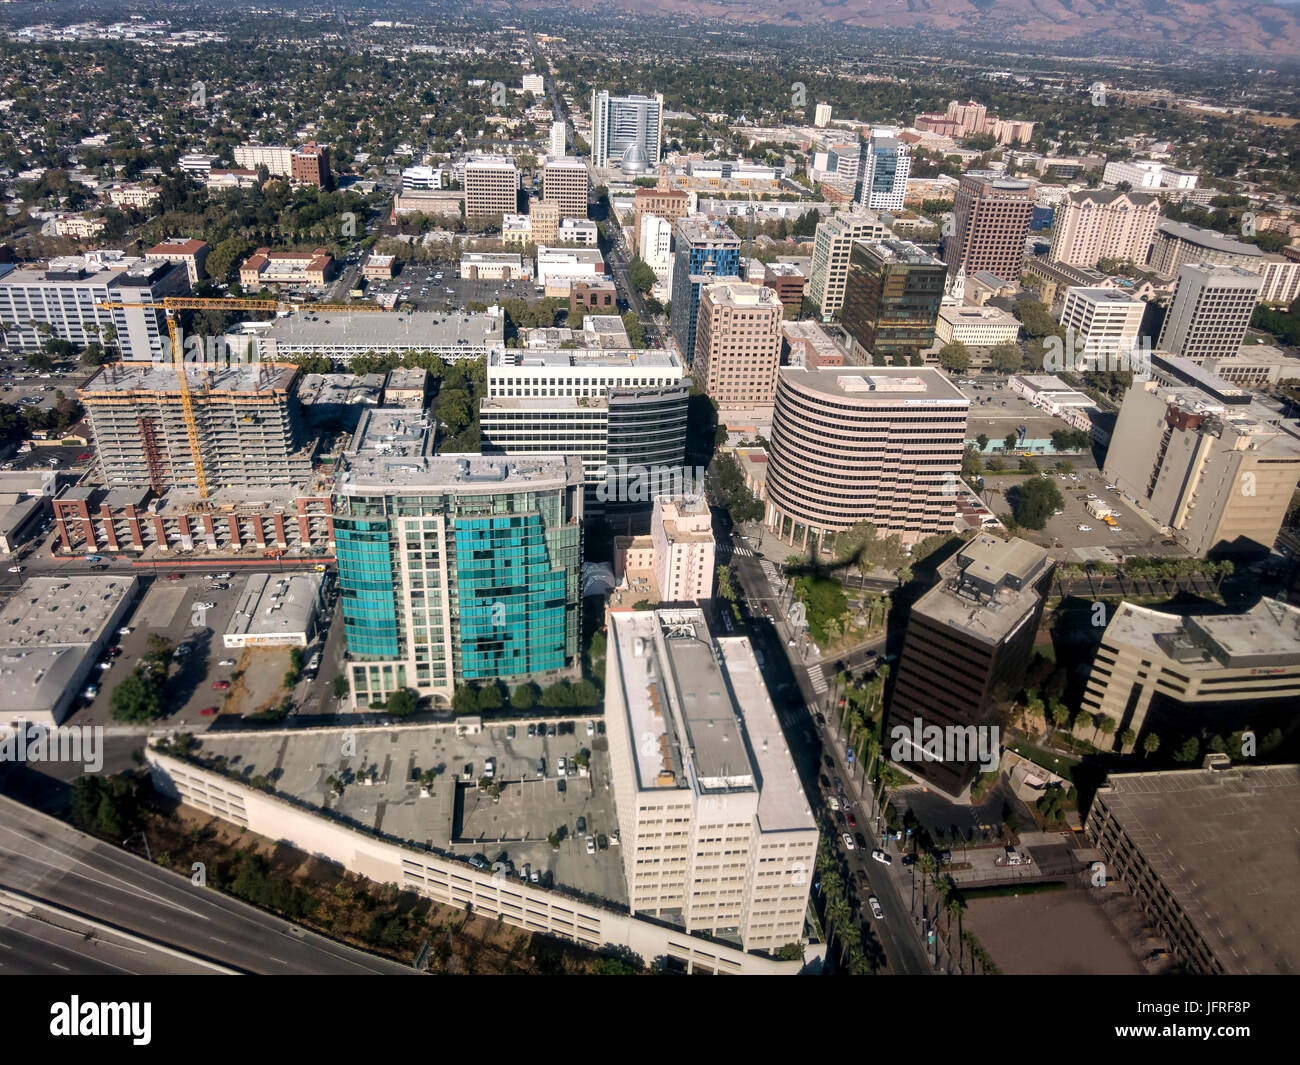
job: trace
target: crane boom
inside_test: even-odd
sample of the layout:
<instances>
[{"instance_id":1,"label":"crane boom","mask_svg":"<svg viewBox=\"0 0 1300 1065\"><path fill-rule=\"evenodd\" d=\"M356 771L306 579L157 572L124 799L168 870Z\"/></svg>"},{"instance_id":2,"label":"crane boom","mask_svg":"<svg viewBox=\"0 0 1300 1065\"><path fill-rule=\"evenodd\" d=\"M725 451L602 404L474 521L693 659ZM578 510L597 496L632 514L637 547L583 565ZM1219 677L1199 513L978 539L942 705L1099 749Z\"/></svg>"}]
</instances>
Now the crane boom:
<instances>
[{"instance_id":1,"label":"crane boom","mask_svg":"<svg viewBox=\"0 0 1300 1065\"><path fill-rule=\"evenodd\" d=\"M237 309L278 312L284 310L340 311L365 313L384 312L384 308L372 305L337 304L296 304L278 300L251 299L236 297L189 297L165 296L158 302L144 303L108 302L96 305L105 308L130 308L161 309L165 315L181 400L183 419L194 464L198 498L201 506L210 497L199 436L193 398L184 364L183 350L176 323L176 312L183 310Z\"/></svg>"}]
</instances>

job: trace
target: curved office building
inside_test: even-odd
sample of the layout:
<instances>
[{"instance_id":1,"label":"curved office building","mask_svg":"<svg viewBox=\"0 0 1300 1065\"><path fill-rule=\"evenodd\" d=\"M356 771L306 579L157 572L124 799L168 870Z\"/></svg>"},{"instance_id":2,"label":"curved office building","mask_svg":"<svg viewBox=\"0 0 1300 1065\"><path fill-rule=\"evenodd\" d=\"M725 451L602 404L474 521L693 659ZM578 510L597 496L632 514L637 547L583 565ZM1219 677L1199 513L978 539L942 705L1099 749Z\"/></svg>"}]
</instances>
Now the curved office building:
<instances>
[{"instance_id":1,"label":"curved office building","mask_svg":"<svg viewBox=\"0 0 1300 1065\"><path fill-rule=\"evenodd\" d=\"M898 533L906 544L953 528L969 401L937 368L835 367L812 370L783 367L778 376L766 486L768 526L787 544L832 553L834 535L860 522L874 523L882 537Z\"/></svg>"}]
</instances>

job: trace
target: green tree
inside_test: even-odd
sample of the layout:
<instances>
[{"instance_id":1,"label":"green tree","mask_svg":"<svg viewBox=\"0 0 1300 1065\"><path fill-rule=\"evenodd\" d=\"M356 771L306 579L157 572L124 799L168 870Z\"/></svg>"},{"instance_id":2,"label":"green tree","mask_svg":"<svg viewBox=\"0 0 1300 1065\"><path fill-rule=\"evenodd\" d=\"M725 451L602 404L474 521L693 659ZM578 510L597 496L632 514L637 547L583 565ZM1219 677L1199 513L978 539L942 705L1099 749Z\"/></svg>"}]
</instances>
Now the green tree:
<instances>
[{"instance_id":1,"label":"green tree","mask_svg":"<svg viewBox=\"0 0 1300 1065\"><path fill-rule=\"evenodd\" d=\"M1021 369L1021 355L1015 344L1003 344L992 349L989 354L990 368L999 373L1011 374Z\"/></svg>"},{"instance_id":2,"label":"green tree","mask_svg":"<svg viewBox=\"0 0 1300 1065\"><path fill-rule=\"evenodd\" d=\"M553 709L571 708L574 704L574 694L572 688L565 682L556 682L542 691L541 704L544 708Z\"/></svg>"},{"instance_id":3,"label":"green tree","mask_svg":"<svg viewBox=\"0 0 1300 1065\"><path fill-rule=\"evenodd\" d=\"M600 700L600 694L595 685L590 680L582 679L572 687L573 706L581 708L589 708L597 705Z\"/></svg>"},{"instance_id":4,"label":"green tree","mask_svg":"<svg viewBox=\"0 0 1300 1065\"><path fill-rule=\"evenodd\" d=\"M343 699L349 694L350 686L347 677L342 674L338 674L333 681L333 693L336 699Z\"/></svg>"},{"instance_id":5,"label":"green tree","mask_svg":"<svg viewBox=\"0 0 1300 1065\"><path fill-rule=\"evenodd\" d=\"M511 707L518 711L527 711L533 707L536 700L533 685L529 683L523 683L515 687L511 694Z\"/></svg>"},{"instance_id":6,"label":"green tree","mask_svg":"<svg viewBox=\"0 0 1300 1065\"><path fill-rule=\"evenodd\" d=\"M638 315L634 311L630 310L621 315L621 319L629 337L632 348L639 349L644 347L644 329Z\"/></svg>"},{"instance_id":7,"label":"green tree","mask_svg":"<svg viewBox=\"0 0 1300 1065\"><path fill-rule=\"evenodd\" d=\"M639 256L634 256L629 269L629 281L636 290L642 293L649 293L656 282L656 277L652 268Z\"/></svg>"},{"instance_id":8,"label":"green tree","mask_svg":"<svg viewBox=\"0 0 1300 1065\"><path fill-rule=\"evenodd\" d=\"M987 449L990 441L988 436L982 432L976 436L976 442L978 446L978 451L981 453Z\"/></svg>"},{"instance_id":9,"label":"green tree","mask_svg":"<svg viewBox=\"0 0 1300 1065\"><path fill-rule=\"evenodd\" d=\"M477 706L480 711L494 711L503 708L505 704L505 698L498 683L493 682L486 685L478 692L477 701Z\"/></svg>"},{"instance_id":10,"label":"green tree","mask_svg":"<svg viewBox=\"0 0 1300 1065\"><path fill-rule=\"evenodd\" d=\"M451 703L453 712L457 714L473 714L477 712L478 708L477 694L473 688L468 686L462 686L455 689Z\"/></svg>"},{"instance_id":11,"label":"green tree","mask_svg":"<svg viewBox=\"0 0 1300 1065\"><path fill-rule=\"evenodd\" d=\"M387 702L387 711L394 716L399 717L409 716L416 711L418 703L415 695L407 689L399 689L390 695Z\"/></svg>"},{"instance_id":12,"label":"green tree","mask_svg":"<svg viewBox=\"0 0 1300 1065\"><path fill-rule=\"evenodd\" d=\"M1145 737L1142 745L1145 758L1153 754L1159 749L1161 741L1157 734L1152 733L1148 733Z\"/></svg>"},{"instance_id":13,"label":"green tree","mask_svg":"<svg viewBox=\"0 0 1300 1065\"><path fill-rule=\"evenodd\" d=\"M970 367L970 357L969 350L966 345L958 341L952 341L942 347L939 353L939 363L942 369L951 373L966 373Z\"/></svg>"},{"instance_id":14,"label":"green tree","mask_svg":"<svg viewBox=\"0 0 1300 1065\"><path fill-rule=\"evenodd\" d=\"M154 720L161 716L164 708L161 693L161 685L157 678L137 669L126 676L114 690L110 702L112 717L116 720L135 723L141 723Z\"/></svg>"},{"instance_id":15,"label":"green tree","mask_svg":"<svg viewBox=\"0 0 1300 1065\"><path fill-rule=\"evenodd\" d=\"M1062 506L1063 499L1055 483L1051 480L1035 477L1017 486L1010 494L1014 517L1018 525L1028 529L1041 530L1054 511Z\"/></svg>"}]
</instances>

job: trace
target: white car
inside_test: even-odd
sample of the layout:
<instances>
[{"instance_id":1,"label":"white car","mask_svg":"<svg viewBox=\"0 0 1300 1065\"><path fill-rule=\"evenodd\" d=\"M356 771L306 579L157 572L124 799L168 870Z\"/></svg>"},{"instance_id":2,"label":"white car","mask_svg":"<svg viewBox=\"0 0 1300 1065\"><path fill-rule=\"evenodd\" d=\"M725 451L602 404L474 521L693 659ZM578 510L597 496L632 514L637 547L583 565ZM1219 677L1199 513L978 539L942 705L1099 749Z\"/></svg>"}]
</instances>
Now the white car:
<instances>
[{"instance_id":1,"label":"white car","mask_svg":"<svg viewBox=\"0 0 1300 1065\"><path fill-rule=\"evenodd\" d=\"M892 865L892 857L886 852L880 849L874 849L871 853L871 857L882 864L888 865Z\"/></svg>"},{"instance_id":2,"label":"white car","mask_svg":"<svg viewBox=\"0 0 1300 1065\"><path fill-rule=\"evenodd\" d=\"M557 775L564 778L567 774L567 761L565 757L561 757L558 761L557 766Z\"/></svg>"},{"instance_id":3,"label":"white car","mask_svg":"<svg viewBox=\"0 0 1300 1065\"><path fill-rule=\"evenodd\" d=\"M8 567L8 572L13 573L18 573L22 572L23 568L21 565L16 565Z\"/></svg>"},{"instance_id":4,"label":"white car","mask_svg":"<svg viewBox=\"0 0 1300 1065\"><path fill-rule=\"evenodd\" d=\"M220 660L217 664L222 667L228 667L236 665L236 660L228 658Z\"/></svg>"},{"instance_id":5,"label":"white car","mask_svg":"<svg viewBox=\"0 0 1300 1065\"><path fill-rule=\"evenodd\" d=\"M594 735L595 730L594 721L588 720L586 724L586 733L589 737Z\"/></svg>"},{"instance_id":6,"label":"white car","mask_svg":"<svg viewBox=\"0 0 1300 1065\"><path fill-rule=\"evenodd\" d=\"M868 898L868 904L871 910L873 917L878 920L882 920L884 915L878 899L875 895Z\"/></svg>"},{"instance_id":7,"label":"white car","mask_svg":"<svg viewBox=\"0 0 1300 1065\"><path fill-rule=\"evenodd\" d=\"M587 835L585 838L585 849L587 854L591 855L596 853L596 844L593 836Z\"/></svg>"},{"instance_id":8,"label":"white car","mask_svg":"<svg viewBox=\"0 0 1300 1065\"><path fill-rule=\"evenodd\" d=\"M846 850L851 851L856 850L856 845L854 839L847 831L841 834L841 838Z\"/></svg>"},{"instance_id":9,"label":"white car","mask_svg":"<svg viewBox=\"0 0 1300 1065\"><path fill-rule=\"evenodd\" d=\"M1105 484L1105 490L1110 491L1118 491L1118 488L1116 484Z\"/></svg>"},{"instance_id":10,"label":"white car","mask_svg":"<svg viewBox=\"0 0 1300 1065\"><path fill-rule=\"evenodd\" d=\"M1077 531L1084 532L1088 532L1092 531L1092 526L1084 524L1077 525Z\"/></svg>"},{"instance_id":11,"label":"white car","mask_svg":"<svg viewBox=\"0 0 1300 1065\"><path fill-rule=\"evenodd\" d=\"M118 633L120 635L130 635L134 630L134 628L130 626L123 626L119 628Z\"/></svg>"},{"instance_id":12,"label":"white car","mask_svg":"<svg viewBox=\"0 0 1300 1065\"><path fill-rule=\"evenodd\" d=\"M840 804L836 796L830 795L827 798L827 802L830 809L834 812L840 810Z\"/></svg>"}]
</instances>

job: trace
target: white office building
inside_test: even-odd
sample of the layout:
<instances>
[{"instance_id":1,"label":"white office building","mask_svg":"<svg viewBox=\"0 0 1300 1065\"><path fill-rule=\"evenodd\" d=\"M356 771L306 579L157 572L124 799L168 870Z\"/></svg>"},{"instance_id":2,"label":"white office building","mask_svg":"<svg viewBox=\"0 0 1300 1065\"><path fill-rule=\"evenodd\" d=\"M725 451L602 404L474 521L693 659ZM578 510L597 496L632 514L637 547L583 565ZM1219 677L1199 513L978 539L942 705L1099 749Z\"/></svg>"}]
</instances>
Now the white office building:
<instances>
[{"instance_id":1,"label":"white office building","mask_svg":"<svg viewBox=\"0 0 1300 1065\"><path fill-rule=\"evenodd\" d=\"M891 127L874 128L864 148L861 175L861 186L857 199L858 206L873 211L901 211L904 206L910 169L910 148L906 143L897 139L896 130Z\"/></svg>"},{"instance_id":2,"label":"white office building","mask_svg":"<svg viewBox=\"0 0 1300 1065\"><path fill-rule=\"evenodd\" d=\"M1090 359L1130 355L1137 344L1147 303L1114 288L1070 287L1066 293L1059 324L1076 338L1075 353Z\"/></svg>"},{"instance_id":3,"label":"white office building","mask_svg":"<svg viewBox=\"0 0 1300 1065\"><path fill-rule=\"evenodd\" d=\"M593 91L591 107L591 142L592 162L595 167L620 166L629 174L643 174L656 168L661 160L662 130L664 105L662 93L654 96L635 95L611 97L607 90Z\"/></svg>"},{"instance_id":4,"label":"white office building","mask_svg":"<svg viewBox=\"0 0 1300 1065\"><path fill-rule=\"evenodd\" d=\"M818 841L817 825L748 638L712 636L702 610L610 611L605 703L612 780L630 910L680 926L685 932L709 935L751 951L772 953L801 940Z\"/></svg>"},{"instance_id":5,"label":"white office building","mask_svg":"<svg viewBox=\"0 0 1300 1065\"><path fill-rule=\"evenodd\" d=\"M1239 353L1264 280L1259 274L1242 267L1226 267L1201 264L1182 265L1159 338L1158 349L1193 360L1234 357Z\"/></svg>"}]
</instances>

